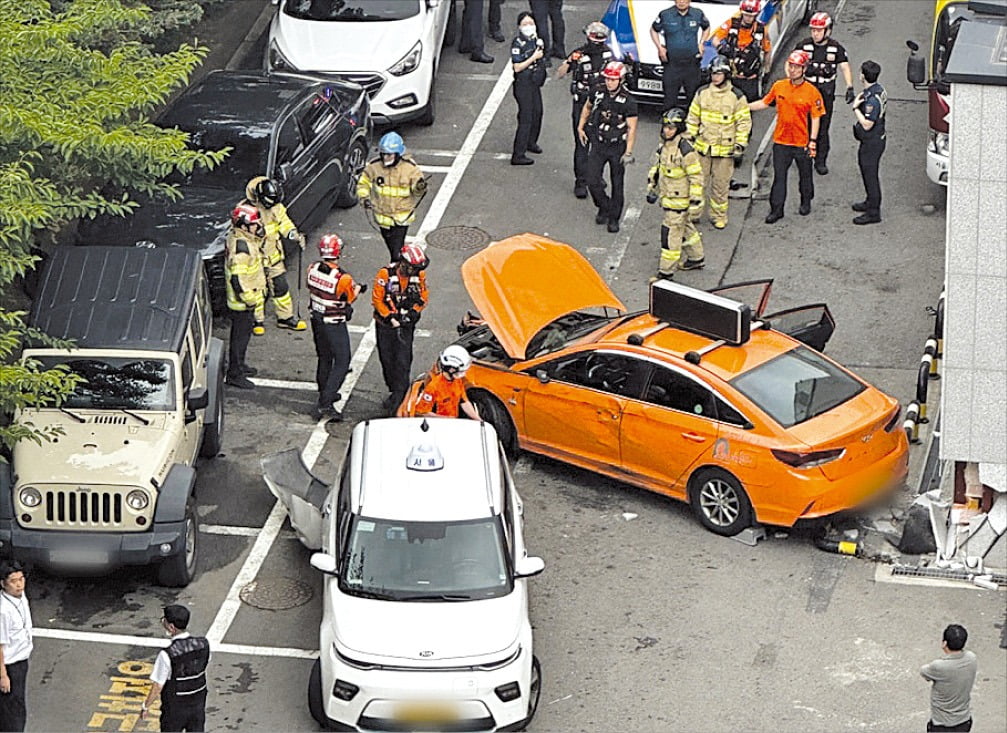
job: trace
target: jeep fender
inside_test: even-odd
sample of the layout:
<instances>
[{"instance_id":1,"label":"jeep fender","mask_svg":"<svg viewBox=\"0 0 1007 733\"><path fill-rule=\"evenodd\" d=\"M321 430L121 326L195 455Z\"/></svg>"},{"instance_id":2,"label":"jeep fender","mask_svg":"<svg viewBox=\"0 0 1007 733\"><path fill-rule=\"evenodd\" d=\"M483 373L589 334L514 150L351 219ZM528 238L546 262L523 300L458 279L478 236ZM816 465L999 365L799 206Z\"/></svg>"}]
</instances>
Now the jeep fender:
<instances>
[{"instance_id":1,"label":"jeep fender","mask_svg":"<svg viewBox=\"0 0 1007 733\"><path fill-rule=\"evenodd\" d=\"M11 462L0 459L0 520L10 520L14 519L14 509L13 494L14 482L12 474Z\"/></svg>"},{"instance_id":2,"label":"jeep fender","mask_svg":"<svg viewBox=\"0 0 1007 733\"><path fill-rule=\"evenodd\" d=\"M187 502L194 492L196 472L193 467L182 464L174 464L160 488L154 519L155 524L174 522L184 521Z\"/></svg>"},{"instance_id":3,"label":"jeep fender","mask_svg":"<svg viewBox=\"0 0 1007 733\"><path fill-rule=\"evenodd\" d=\"M204 412L205 417L204 424L211 424L215 421L218 401L224 398L220 388L223 383L224 373L224 343L220 338L212 337L209 343L208 353L207 374L206 380L208 393L208 405Z\"/></svg>"}]
</instances>

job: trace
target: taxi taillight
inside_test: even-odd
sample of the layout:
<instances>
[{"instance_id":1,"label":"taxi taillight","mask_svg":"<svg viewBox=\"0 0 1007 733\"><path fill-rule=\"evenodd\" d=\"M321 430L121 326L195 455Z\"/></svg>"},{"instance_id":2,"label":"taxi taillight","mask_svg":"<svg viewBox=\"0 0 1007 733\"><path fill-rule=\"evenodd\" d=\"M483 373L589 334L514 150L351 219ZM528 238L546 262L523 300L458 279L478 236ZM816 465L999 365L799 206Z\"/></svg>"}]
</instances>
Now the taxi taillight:
<instances>
[{"instance_id":1,"label":"taxi taillight","mask_svg":"<svg viewBox=\"0 0 1007 733\"><path fill-rule=\"evenodd\" d=\"M885 432L892 433L897 427L901 427L899 422L902 412L901 405L897 405L893 410L890 418L886 423L884 427Z\"/></svg>"},{"instance_id":2,"label":"taxi taillight","mask_svg":"<svg viewBox=\"0 0 1007 733\"><path fill-rule=\"evenodd\" d=\"M841 457L845 452L845 448L839 448L819 451L800 452L772 449L771 452L776 459L790 466L797 468L809 468L819 466L837 459Z\"/></svg>"}]
</instances>

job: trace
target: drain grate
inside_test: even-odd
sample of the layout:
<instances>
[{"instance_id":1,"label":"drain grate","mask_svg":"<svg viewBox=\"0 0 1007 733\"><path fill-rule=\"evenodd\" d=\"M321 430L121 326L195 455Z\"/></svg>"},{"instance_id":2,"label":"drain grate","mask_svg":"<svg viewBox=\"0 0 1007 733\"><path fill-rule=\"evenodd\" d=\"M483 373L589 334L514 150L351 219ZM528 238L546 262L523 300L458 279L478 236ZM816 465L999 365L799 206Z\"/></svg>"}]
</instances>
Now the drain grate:
<instances>
[{"instance_id":1,"label":"drain grate","mask_svg":"<svg viewBox=\"0 0 1007 733\"><path fill-rule=\"evenodd\" d=\"M466 226L450 226L437 229L426 235L426 243L430 246L438 249L460 251L478 249L486 246L490 241L490 235L479 228Z\"/></svg>"},{"instance_id":2,"label":"drain grate","mask_svg":"<svg viewBox=\"0 0 1007 733\"><path fill-rule=\"evenodd\" d=\"M306 604L313 596L313 589L306 583L285 578L267 578L254 581L244 586L239 592L240 599L245 603L256 608L267 610L286 610Z\"/></svg>"},{"instance_id":3,"label":"drain grate","mask_svg":"<svg viewBox=\"0 0 1007 733\"><path fill-rule=\"evenodd\" d=\"M947 568L917 567L894 565L891 572L893 576L917 577L969 581L977 573L964 570ZM1007 586L1007 574L1001 573L991 573L991 580L1001 586Z\"/></svg>"}]
</instances>

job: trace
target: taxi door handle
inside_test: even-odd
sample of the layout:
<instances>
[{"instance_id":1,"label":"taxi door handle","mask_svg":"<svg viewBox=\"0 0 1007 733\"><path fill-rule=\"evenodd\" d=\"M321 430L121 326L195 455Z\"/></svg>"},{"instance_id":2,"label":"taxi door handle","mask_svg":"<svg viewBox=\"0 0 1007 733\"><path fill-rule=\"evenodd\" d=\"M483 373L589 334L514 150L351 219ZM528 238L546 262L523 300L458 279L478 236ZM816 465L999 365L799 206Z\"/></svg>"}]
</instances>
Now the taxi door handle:
<instances>
[{"instance_id":1,"label":"taxi door handle","mask_svg":"<svg viewBox=\"0 0 1007 733\"><path fill-rule=\"evenodd\" d=\"M682 433L682 437L693 442L700 443L706 442L707 438L702 435L694 433Z\"/></svg>"}]
</instances>

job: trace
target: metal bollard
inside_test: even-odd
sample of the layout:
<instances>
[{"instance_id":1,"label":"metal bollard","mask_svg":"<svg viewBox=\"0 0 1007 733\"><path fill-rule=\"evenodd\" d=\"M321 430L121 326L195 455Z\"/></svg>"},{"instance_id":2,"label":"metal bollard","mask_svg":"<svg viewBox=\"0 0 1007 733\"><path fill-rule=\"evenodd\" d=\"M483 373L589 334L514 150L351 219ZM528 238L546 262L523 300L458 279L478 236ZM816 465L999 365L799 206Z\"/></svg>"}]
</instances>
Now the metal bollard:
<instances>
[{"instance_id":1,"label":"metal bollard","mask_svg":"<svg viewBox=\"0 0 1007 733\"><path fill-rule=\"evenodd\" d=\"M932 380L940 379L940 375L938 372L938 365L939 357L938 350L939 346L937 338L931 337L926 341L924 354L931 357L929 373L929 378Z\"/></svg>"},{"instance_id":2,"label":"metal bollard","mask_svg":"<svg viewBox=\"0 0 1007 733\"><path fill-rule=\"evenodd\" d=\"M934 331L934 336L937 340L937 350L936 357L942 359L943 355L944 328L945 314L945 293L943 290L937 303Z\"/></svg>"},{"instance_id":3,"label":"metal bollard","mask_svg":"<svg viewBox=\"0 0 1007 733\"><path fill-rule=\"evenodd\" d=\"M919 423L928 423L927 412L927 401L928 385L933 357L928 354L924 354L919 365L916 390L916 401L919 405Z\"/></svg>"},{"instance_id":4,"label":"metal bollard","mask_svg":"<svg viewBox=\"0 0 1007 733\"><path fill-rule=\"evenodd\" d=\"M903 425L908 441L912 444L917 444L921 442L918 436L918 430L919 404L914 401L907 406L906 412L906 416L904 420Z\"/></svg>"}]
</instances>

